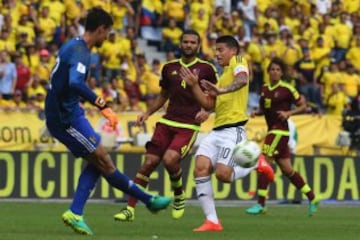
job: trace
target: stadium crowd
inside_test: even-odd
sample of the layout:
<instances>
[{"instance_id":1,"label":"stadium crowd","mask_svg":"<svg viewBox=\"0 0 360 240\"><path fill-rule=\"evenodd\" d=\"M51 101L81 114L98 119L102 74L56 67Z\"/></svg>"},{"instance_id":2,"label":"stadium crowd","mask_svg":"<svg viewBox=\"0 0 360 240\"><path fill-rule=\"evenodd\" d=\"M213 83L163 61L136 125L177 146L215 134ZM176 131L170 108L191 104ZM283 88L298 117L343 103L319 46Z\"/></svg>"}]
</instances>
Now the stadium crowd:
<instances>
[{"instance_id":1,"label":"stadium crowd","mask_svg":"<svg viewBox=\"0 0 360 240\"><path fill-rule=\"evenodd\" d=\"M216 65L215 56L215 39L222 35L233 35L238 39L241 49L241 53L251 65L252 71L249 108L256 108L261 85L269 81L266 69L272 58L277 56L285 60L289 67L285 80L294 85L307 99L308 112L314 113L340 115L349 107L352 100L357 97L360 84L360 0L244 0L240 1L222 0L114 0L29 0L25 1L4 0L0 5L0 108L7 110L41 110L44 106L44 100L49 83L52 68L56 62L56 53L62 43L85 32L83 18L90 7L99 6L111 13L114 19L114 28L103 45L92 52L88 85L100 96L112 103L116 112L145 110L147 105L152 103L160 91L159 82L162 63L158 58L148 63L144 49L139 49L137 42L139 38L146 38L148 31L158 33L158 39L148 39L150 44L155 44L159 50L166 53L166 62L179 56L179 38L184 29L195 29L203 38L200 56ZM93 109L90 105L84 103L84 108Z\"/></svg>"}]
</instances>

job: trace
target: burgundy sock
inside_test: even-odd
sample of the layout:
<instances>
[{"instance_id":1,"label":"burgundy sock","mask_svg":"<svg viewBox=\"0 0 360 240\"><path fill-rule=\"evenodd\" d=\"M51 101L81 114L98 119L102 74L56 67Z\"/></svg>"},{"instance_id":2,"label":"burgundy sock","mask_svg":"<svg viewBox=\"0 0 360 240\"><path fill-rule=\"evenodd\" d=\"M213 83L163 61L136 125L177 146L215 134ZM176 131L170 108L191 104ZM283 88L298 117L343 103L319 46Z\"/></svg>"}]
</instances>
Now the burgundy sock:
<instances>
[{"instance_id":1,"label":"burgundy sock","mask_svg":"<svg viewBox=\"0 0 360 240\"><path fill-rule=\"evenodd\" d=\"M140 170L136 175L134 182L138 185L144 188L146 188L149 182L149 178L150 174L148 173L141 173L144 172ZM136 205L138 201L139 200L131 196L129 196L128 201L128 206L135 208Z\"/></svg>"},{"instance_id":2,"label":"burgundy sock","mask_svg":"<svg viewBox=\"0 0 360 240\"><path fill-rule=\"evenodd\" d=\"M288 176L289 180L295 185L297 189L302 190L302 189L306 184L302 177L301 176L298 172L294 172L291 176ZM306 192L305 193L306 195L310 201L314 199L315 197L313 192L311 188L309 187L308 186L309 190Z\"/></svg>"},{"instance_id":3,"label":"burgundy sock","mask_svg":"<svg viewBox=\"0 0 360 240\"><path fill-rule=\"evenodd\" d=\"M262 191L266 191L268 187L269 183L269 181L267 177L263 174L259 174L258 177L257 190L258 188L258 204L259 204L264 207L266 202L266 196L259 195L259 191L264 190Z\"/></svg>"}]
</instances>

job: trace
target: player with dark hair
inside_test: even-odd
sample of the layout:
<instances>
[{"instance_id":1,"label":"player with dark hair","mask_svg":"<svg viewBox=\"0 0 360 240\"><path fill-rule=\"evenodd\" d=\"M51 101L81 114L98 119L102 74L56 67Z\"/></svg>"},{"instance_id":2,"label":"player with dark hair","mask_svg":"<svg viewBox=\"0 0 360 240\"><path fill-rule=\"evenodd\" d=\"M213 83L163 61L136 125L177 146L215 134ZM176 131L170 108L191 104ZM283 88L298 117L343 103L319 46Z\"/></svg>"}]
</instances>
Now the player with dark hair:
<instances>
[{"instance_id":1,"label":"player with dark hair","mask_svg":"<svg viewBox=\"0 0 360 240\"><path fill-rule=\"evenodd\" d=\"M151 141L146 144L146 159L144 163L137 173L134 182L143 187L148 187L151 174L162 161L169 174L172 188L174 192L174 199L172 213L173 219L179 219L184 215L185 205L185 196L183 190L181 161L188 152L196 139L201 123L207 119L209 114L201 108L195 99L191 90L184 80L180 77L180 69L184 66L188 67L197 77L210 79L208 80L215 84L217 80L216 72L212 65L207 62L200 60L197 56L200 47L201 41L199 34L195 31L191 30L187 30L182 33L180 45L181 57L165 64L162 70L160 83L161 89L160 95L147 111L138 116L137 123L140 125L163 106L169 100L165 115L158 121L153 135ZM126 208L122 209L121 212L115 215L115 220L126 221L133 221L135 217L135 208L137 201L135 197L130 197Z\"/></svg>"},{"instance_id":2,"label":"player with dark hair","mask_svg":"<svg viewBox=\"0 0 360 240\"><path fill-rule=\"evenodd\" d=\"M110 185L141 200L146 205L149 210L154 212L166 208L170 203L172 198L167 197L153 196L144 192L125 175L119 172L106 150L100 142L100 137L94 130L85 116L84 111L80 106L80 97L98 107L104 117L107 118L111 126L115 128L118 122L117 116L111 109L104 100L95 94L86 84L87 77L89 72L90 56L92 46L100 46L107 37L113 23L111 16L101 8L94 8L89 10L86 19L84 36L71 39L60 48L56 62L52 70L49 89L46 99L45 106L46 124L51 134L68 148L73 153L75 157L82 157L88 162L80 176L74 198L69 210L66 211L62 216L63 221L68 225L77 233L91 235L92 232L83 219L83 210L86 202L93 188L101 175L108 181Z\"/></svg>"},{"instance_id":3,"label":"player with dark hair","mask_svg":"<svg viewBox=\"0 0 360 240\"><path fill-rule=\"evenodd\" d=\"M290 151L288 143L289 139L289 133L288 118L293 115L303 113L306 109L306 105L305 100L294 87L282 80L283 75L286 73L286 64L279 58L273 58L267 70L270 77L270 83L263 86L261 91L260 108L252 112L252 116L264 115L267 124L268 130L267 134L265 138L262 152L269 163L275 161L280 168L283 174L287 176L291 182L298 189L308 197L309 201L309 216L312 216L317 209L320 200L316 198L311 188L305 182L298 172L294 171L291 164ZM268 210L265 203L268 193L268 186L270 182L266 176L258 174L258 203L247 209L246 212L250 214L259 214L264 213ZM292 108L293 104L296 107Z\"/></svg>"},{"instance_id":4,"label":"player with dark hair","mask_svg":"<svg viewBox=\"0 0 360 240\"><path fill-rule=\"evenodd\" d=\"M216 57L219 65L223 67L223 72L217 85L205 80L194 74L188 68L184 67L181 70L181 76L191 88L197 100L205 109L210 110L215 109L215 125L213 129L202 141L195 155L196 159L196 163L194 172L197 196L201 204L203 211L206 216L205 222L199 227L193 230L197 232L212 231L222 231L223 227L217 215L215 205L211 180L211 174L214 172L218 180L227 183L233 182L238 179L246 176L255 168L265 174L272 180L274 174L272 168L265 162L259 162L256 166L249 168L243 168L235 164L232 158L232 153L235 146L239 143L246 140L245 124L249 120L246 111L248 102L249 70L247 61L239 55L239 46L237 40L231 36L221 36L216 41ZM208 93L201 92L201 86L205 88Z\"/></svg>"}]
</instances>

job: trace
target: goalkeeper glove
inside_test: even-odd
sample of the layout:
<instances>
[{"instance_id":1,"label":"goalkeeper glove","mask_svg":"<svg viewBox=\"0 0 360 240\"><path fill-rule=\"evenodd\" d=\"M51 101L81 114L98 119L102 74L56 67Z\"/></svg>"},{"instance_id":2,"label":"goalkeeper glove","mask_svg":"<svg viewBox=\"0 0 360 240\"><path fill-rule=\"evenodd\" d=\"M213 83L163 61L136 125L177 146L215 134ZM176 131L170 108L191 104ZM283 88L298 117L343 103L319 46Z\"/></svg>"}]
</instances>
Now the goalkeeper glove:
<instances>
[{"instance_id":1,"label":"goalkeeper glove","mask_svg":"<svg viewBox=\"0 0 360 240\"><path fill-rule=\"evenodd\" d=\"M116 130L116 127L118 123L118 118L116 114L111 108L107 107L103 109L102 108L101 112L104 117L107 118L109 122L111 127L115 130Z\"/></svg>"},{"instance_id":2,"label":"goalkeeper glove","mask_svg":"<svg viewBox=\"0 0 360 240\"><path fill-rule=\"evenodd\" d=\"M102 97L97 97L95 101L95 105L100 109L102 114L109 122L111 127L115 130L118 123L118 119L116 114L111 108L107 106L106 101L101 98Z\"/></svg>"}]
</instances>

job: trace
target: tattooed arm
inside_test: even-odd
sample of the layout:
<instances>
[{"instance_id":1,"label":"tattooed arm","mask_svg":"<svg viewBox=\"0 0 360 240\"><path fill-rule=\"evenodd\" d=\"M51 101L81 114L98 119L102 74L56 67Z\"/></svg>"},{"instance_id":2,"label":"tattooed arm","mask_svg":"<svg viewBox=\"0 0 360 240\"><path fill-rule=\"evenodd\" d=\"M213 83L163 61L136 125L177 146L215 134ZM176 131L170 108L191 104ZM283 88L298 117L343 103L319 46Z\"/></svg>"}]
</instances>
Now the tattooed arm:
<instances>
[{"instance_id":1,"label":"tattooed arm","mask_svg":"<svg viewBox=\"0 0 360 240\"><path fill-rule=\"evenodd\" d=\"M248 84L249 80L249 75L243 71L236 76L235 77L234 81L230 84L226 86L225 87L220 89L221 90L220 94L223 94L236 91L240 89L247 84Z\"/></svg>"},{"instance_id":2,"label":"tattooed arm","mask_svg":"<svg viewBox=\"0 0 360 240\"><path fill-rule=\"evenodd\" d=\"M221 94L225 94L227 93L236 91L240 89L247 84L248 84L249 80L249 76L247 72L241 72L234 77L234 81L230 84L222 88L217 87L216 85L211 83L207 81L201 80L200 83L204 88L210 92L210 95L216 96Z\"/></svg>"}]
</instances>

